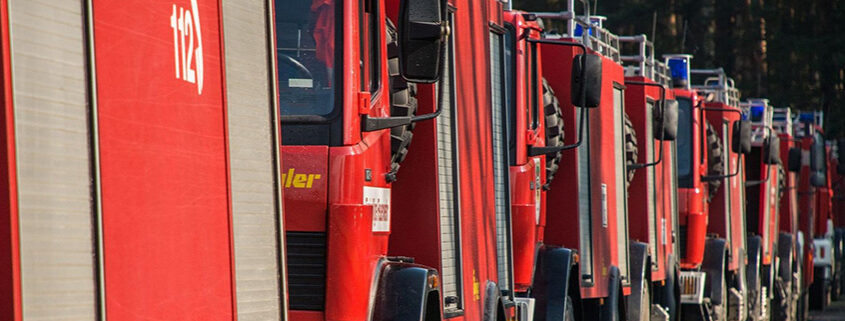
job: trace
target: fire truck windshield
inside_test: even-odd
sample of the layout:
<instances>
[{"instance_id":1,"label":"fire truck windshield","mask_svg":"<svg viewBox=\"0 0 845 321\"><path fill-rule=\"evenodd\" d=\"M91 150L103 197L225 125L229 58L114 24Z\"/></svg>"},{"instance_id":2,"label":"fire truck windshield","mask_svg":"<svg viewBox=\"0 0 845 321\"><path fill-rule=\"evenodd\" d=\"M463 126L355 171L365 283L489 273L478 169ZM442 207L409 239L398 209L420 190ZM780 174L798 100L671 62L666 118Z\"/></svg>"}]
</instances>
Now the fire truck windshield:
<instances>
[{"instance_id":1,"label":"fire truck windshield","mask_svg":"<svg viewBox=\"0 0 845 321\"><path fill-rule=\"evenodd\" d=\"M277 47L279 100L281 114L286 116L307 115L328 116L335 109L337 90L340 84L335 73L335 67L338 63L340 45L336 46L336 26L342 26L337 22L340 11L335 0L275 0L276 14L275 18Z\"/></svg>"},{"instance_id":2,"label":"fire truck windshield","mask_svg":"<svg viewBox=\"0 0 845 321\"><path fill-rule=\"evenodd\" d=\"M692 133L692 101L688 98L682 97L678 97L678 130L676 139L677 149L678 183L680 187L692 187L693 183L692 170L693 166Z\"/></svg>"}]
</instances>

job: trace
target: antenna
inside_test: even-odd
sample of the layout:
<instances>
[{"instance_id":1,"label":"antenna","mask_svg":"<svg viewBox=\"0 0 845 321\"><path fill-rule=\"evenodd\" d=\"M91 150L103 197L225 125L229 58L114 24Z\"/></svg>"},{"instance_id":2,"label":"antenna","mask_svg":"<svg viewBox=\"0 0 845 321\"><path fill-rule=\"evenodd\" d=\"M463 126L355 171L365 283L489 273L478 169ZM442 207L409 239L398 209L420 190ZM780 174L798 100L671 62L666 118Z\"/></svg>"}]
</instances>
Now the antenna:
<instances>
[{"instance_id":1,"label":"antenna","mask_svg":"<svg viewBox=\"0 0 845 321\"><path fill-rule=\"evenodd\" d=\"M657 11L656 9L653 13L653 14L652 33L650 38L652 39L652 42L656 42L656 34L657 16Z\"/></svg>"}]
</instances>

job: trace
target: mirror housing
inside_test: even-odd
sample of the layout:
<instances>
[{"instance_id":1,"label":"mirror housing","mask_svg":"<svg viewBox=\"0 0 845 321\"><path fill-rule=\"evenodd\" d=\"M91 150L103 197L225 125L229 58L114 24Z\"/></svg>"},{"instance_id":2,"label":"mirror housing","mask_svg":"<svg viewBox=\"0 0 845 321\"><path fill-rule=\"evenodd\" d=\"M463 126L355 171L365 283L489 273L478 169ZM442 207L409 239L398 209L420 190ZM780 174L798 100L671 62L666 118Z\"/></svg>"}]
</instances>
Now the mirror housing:
<instances>
[{"instance_id":1,"label":"mirror housing","mask_svg":"<svg viewBox=\"0 0 845 321\"><path fill-rule=\"evenodd\" d=\"M797 147L793 147L789 149L788 162L788 170L791 172L800 172L802 164L801 165L802 159L802 150Z\"/></svg>"},{"instance_id":2,"label":"mirror housing","mask_svg":"<svg viewBox=\"0 0 845 321\"><path fill-rule=\"evenodd\" d=\"M410 82L425 83L433 83L439 80L442 70L441 65L445 56L445 41L449 34L448 26L446 22L446 0L402 0L400 6L398 33L399 33L399 51L400 70L403 77Z\"/></svg>"},{"instance_id":3,"label":"mirror housing","mask_svg":"<svg viewBox=\"0 0 845 321\"><path fill-rule=\"evenodd\" d=\"M594 108L599 106L601 101L602 81L602 60L601 56L593 54L579 54L574 57L572 65L571 84L571 101L574 106L585 108ZM409 2L414 0L405 0Z\"/></svg>"},{"instance_id":4,"label":"mirror housing","mask_svg":"<svg viewBox=\"0 0 845 321\"><path fill-rule=\"evenodd\" d=\"M780 159L780 143L778 135L771 135L767 138L763 148L764 156L763 162L769 165L773 165L779 163Z\"/></svg>"},{"instance_id":5,"label":"mirror housing","mask_svg":"<svg viewBox=\"0 0 845 321\"><path fill-rule=\"evenodd\" d=\"M749 154L751 151L751 125L750 121L746 120L738 120L733 122L732 137L732 150L734 153L745 154Z\"/></svg>"},{"instance_id":6,"label":"mirror housing","mask_svg":"<svg viewBox=\"0 0 845 321\"><path fill-rule=\"evenodd\" d=\"M654 127L654 138L665 141L672 141L676 139L678 128L678 104L677 100L662 100L662 108L655 108L654 113L654 123L662 125Z\"/></svg>"},{"instance_id":7,"label":"mirror housing","mask_svg":"<svg viewBox=\"0 0 845 321\"><path fill-rule=\"evenodd\" d=\"M825 175L821 172L813 172L810 178L810 182L813 187L822 187L826 185L825 179Z\"/></svg>"},{"instance_id":8,"label":"mirror housing","mask_svg":"<svg viewBox=\"0 0 845 321\"><path fill-rule=\"evenodd\" d=\"M814 172L822 171L824 168L824 146L814 141L810 148L810 170Z\"/></svg>"}]
</instances>

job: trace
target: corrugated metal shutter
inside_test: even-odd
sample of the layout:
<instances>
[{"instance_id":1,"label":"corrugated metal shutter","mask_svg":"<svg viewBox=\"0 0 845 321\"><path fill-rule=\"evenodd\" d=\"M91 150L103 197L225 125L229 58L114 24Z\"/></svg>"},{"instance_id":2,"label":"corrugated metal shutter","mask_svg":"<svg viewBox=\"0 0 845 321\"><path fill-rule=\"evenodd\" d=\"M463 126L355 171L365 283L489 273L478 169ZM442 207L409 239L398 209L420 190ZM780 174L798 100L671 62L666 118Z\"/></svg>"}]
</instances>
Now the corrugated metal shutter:
<instances>
[{"instance_id":1,"label":"corrugated metal shutter","mask_svg":"<svg viewBox=\"0 0 845 321\"><path fill-rule=\"evenodd\" d=\"M274 109L272 80L273 76L270 54L270 36L267 29L269 5L266 0L252 0L236 2L223 2L222 10L225 42L227 103L235 266L237 314L239 320L280 320L284 300L280 300L280 275L285 275L282 269L285 256L280 254L280 217L281 208L277 190L278 143L275 138L276 120Z\"/></svg>"},{"instance_id":2,"label":"corrugated metal shutter","mask_svg":"<svg viewBox=\"0 0 845 321\"><path fill-rule=\"evenodd\" d=\"M441 115L436 119L439 196L439 205L441 244L441 276L445 311L461 309L460 268L460 241L459 192L457 140L457 124L454 97L455 90L453 82L454 72L452 68L454 61L453 45L451 37L447 47L448 59L445 65L443 76L439 86L443 86L441 102Z\"/></svg>"},{"instance_id":3,"label":"corrugated metal shutter","mask_svg":"<svg viewBox=\"0 0 845 321\"><path fill-rule=\"evenodd\" d=\"M650 182L647 186L647 194L652 198L652 202L647 202L647 215L649 230L648 229L649 244L651 249L654 267L659 263L660 255L658 255L658 248L659 244L658 239L660 228L659 224L660 222L657 218L657 210L658 204L662 207L663 203L663 199L658 199L655 189L658 184L656 177L656 166L646 167L647 181ZM647 153L645 163L651 163L660 155L656 156L658 152L655 148L655 140L653 128L653 111L656 105L651 101L646 101L645 129L645 133L641 133L645 138ZM663 143L659 141L658 145Z\"/></svg>"},{"instance_id":4,"label":"corrugated metal shutter","mask_svg":"<svg viewBox=\"0 0 845 321\"><path fill-rule=\"evenodd\" d=\"M590 130L589 110L584 108L576 108L576 117L580 118L582 113L586 112L587 121L584 122L586 128L580 129L581 121L576 122L576 132L584 131L587 133L583 137L582 144L577 148L578 166L577 176L578 188L578 205L579 243L581 259L580 267L582 276L588 276L592 278L593 272L592 229L591 194L592 188L590 154L591 137Z\"/></svg>"},{"instance_id":5,"label":"corrugated metal shutter","mask_svg":"<svg viewBox=\"0 0 845 321\"><path fill-rule=\"evenodd\" d=\"M502 52L502 46L503 40L502 35L490 32L491 87L492 115L492 133L495 204L496 222L496 232L498 279L500 289L512 290L511 266L512 262L511 249L511 224L509 208L508 176L509 172L507 155L506 136L505 110L503 92L504 70L504 62Z\"/></svg>"},{"instance_id":6,"label":"corrugated metal shutter","mask_svg":"<svg viewBox=\"0 0 845 321\"><path fill-rule=\"evenodd\" d=\"M672 165L669 166L671 173L671 178L670 182L671 186L671 208L672 222L671 241L674 242L673 247L673 253L675 258L675 262L679 262L681 258L681 246L686 246L681 243L679 232L680 234L679 220L678 197L678 183L677 160L678 159L677 152L677 139L671 142L671 153Z\"/></svg>"},{"instance_id":7,"label":"corrugated metal shutter","mask_svg":"<svg viewBox=\"0 0 845 321\"><path fill-rule=\"evenodd\" d=\"M627 200L625 187L626 179L625 157L624 124L624 91L620 88L614 86L614 116L616 120L614 127L616 135L614 142L615 147L616 171L615 179L616 193L615 197L617 206L615 210L617 229L617 250L620 273L625 284L629 274L628 261L628 247Z\"/></svg>"},{"instance_id":8,"label":"corrugated metal shutter","mask_svg":"<svg viewBox=\"0 0 845 321\"><path fill-rule=\"evenodd\" d=\"M724 207L725 219L727 232L725 234L725 238L729 247L730 247L733 227L731 223L732 201L733 192L731 186L731 178L724 178L722 184L723 188L719 190L725 195L723 207ZM730 146L727 133L729 133L727 122L723 121L722 128L722 145L725 149L722 156L726 174L729 174L733 172L730 158L730 154L728 151L728 146Z\"/></svg>"},{"instance_id":9,"label":"corrugated metal shutter","mask_svg":"<svg viewBox=\"0 0 845 321\"><path fill-rule=\"evenodd\" d=\"M78 1L28 0L10 0L9 4L13 92L15 105L15 133L16 137L22 296L23 316L25 320L95 320L97 315L94 209L91 164L90 127L87 106L88 85L83 23L83 5Z\"/></svg>"}]
</instances>

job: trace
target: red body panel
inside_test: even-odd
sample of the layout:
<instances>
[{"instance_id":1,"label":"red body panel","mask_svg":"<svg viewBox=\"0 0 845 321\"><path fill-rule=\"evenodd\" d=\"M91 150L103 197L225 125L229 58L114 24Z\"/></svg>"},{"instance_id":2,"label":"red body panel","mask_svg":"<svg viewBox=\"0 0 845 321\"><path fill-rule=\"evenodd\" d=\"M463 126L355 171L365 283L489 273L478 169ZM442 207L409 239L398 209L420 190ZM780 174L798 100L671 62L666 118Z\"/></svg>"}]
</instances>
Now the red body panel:
<instances>
[{"instance_id":1,"label":"red body panel","mask_svg":"<svg viewBox=\"0 0 845 321\"><path fill-rule=\"evenodd\" d=\"M97 73L102 197L106 309L109 320L174 319L231 320L234 316L234 292L225 105L221 44L222 40L218 0L198 1L198 7L186 0L152 7L148 1L95 2L93 7ZM194 12L193 25L202 57L196 56L196 75L197 85L174 77L173 30L168 22L178 7ZM185 306L199 306L203 309L185 309Z\"/></svg>"},{"instance_id":2,"label":"red body panel","mask_svg":"<svg viewBox=\"0 0 845 321\"><path fill-rule=\"evenodd\" d=\"M818 189L810 185L810 176L811 172L809 167L810 157L810 149L813 143L813 136L805 136L800 139L800 146L802 150L802 163L798 188L799 206L799 228L802 232L804 238L803 242L804 246L804 266L803 270L804 274L804 284L807 288L812 282L814 277L813 260L813 240L815 233L815 221L817 205L816 198L818 197L816 191Z\"/></svg>"},{"instance_id":3,"label":"red body panel","mask_svg":"<svg viewBox=\"0 0 845 321\"><path fill-rule=\"evenodd\" d=\"M722 185L712 199L709 205L709 223L707 228L708 232L730 241L730 253L745 253L745 235L746 231L744 185L746 179L744 171L739 174L722 181ZM723 146L723 152L728 154L725 170L725 174L732 174L737 171L737 160L740 156L732 151L730 145L730 139L733 122L740 119L740 115L734 112L706 110L705 114L708 121L713 125L719 139L724 142L727 135L729 144ZM738 110L737 107L718 102L708 102L703 104L705 108ZM731 255L728 269L735 272L739 267L740 260L744 259L740 254ZM739 167L744 167L744 163L740 163ZM727 128L722 128L725 123Z\"/></svg>"},{"instance_id":4,"label":"red body panel","mask_svg":"<svg viewBox=\"0 0 845 321\"><path fill-rule=\"evenodd\" d=\"M0 110L0 148L4 148L0 154L0 237L0 280L0 315L5 315L11 320L19 321L22 319L19 245L16 176L13 100L12 92L8 9L7 1L3 0L0 3L0 51L2 74L0 78L2 106Z\"/></svg>"},{"instance_id":5,"label":"red body panel","mask_svg":"<svg viewBox=\"0 0 845 321\"><path fill-rule=\"evenodd\" d=\"M789 150L795 146L792 134L779 133L781 161L785 166L786 174L784 183L787 188L780 200L779 217L779 231L791 234L794 240L793 250L796 254L798 249L797 239L799 230L798 199L798 174L790 171L786 168L789 162Z\"/></svg>"},{"instance_id":6,"label":"red body panel","mask_svg":"<svg viewBox=\"0 0 845 321\"><path fill-rule=\"evenodd\" d=\"M673 200L677 195L672 182L675 178L673 173L676 167L673 157L674 153L674 143L670 141L661 141L655 138L653 127L660 125L651 118L648 103L653 103L657 107L661 98L660 88L635 84L628 84L626 90L626 111L632 121L637 137L637 144L640 155L638 162L642 163L653 162L659 158L660 144L663 144L663 156L660 163L652 167L639 169L629 187L628 210L630 239L649 244L649 252L656 269L651 271L651 281L665 280L667 271L674 268L666 265L669 257L674 250L671 233L673 229ZM655 82L643 77L626 77L626 80L642 82ZM668 99L672 99L672 93L667 90ZM648 145L648 139L654 143ZM650 159L644 156L650 154Z\"/></svg>"},{"instance_id":7,"label":"red body panel","mask_svg":"<svg viewBox=\"0 0 845 321\"><path fill-rule=\"evenodd\" d=\"M624 84L624 74L622 66L607 57L602 57L602 91L601 106L589 110L590 130L584 134L590 136L590 153L589 157L591 165L589 176L591 183L590 195L592 206L591 214L592 241L589 246L592 250L592 282L582 282L581 298L602 298L607 296L608 288L607 274L613 265L622 269L619 261L620 251L627 251L627 240L620 240L619 237L627 237L627 231L618 231L618 220L627 220L626 203L619 204L616 199L617 189L626 187L616 185L617 169L624 168L625 163L617 163L616 154L624 151L615 149L615 140L622 134L615 129L614 121L621 121L615 118L613 87ZM565 166L561 167L556 179L551 184L551 190L547 192L546 241L550 245L562 246L573 249L581 249L579 234L587 232L578 230L578 216L579 212L578 189L580 184L586 184L577 180L578 166ZM577 124L576 107L571 105L570 86L571 62L580 49L545 44L541 46L545 59L564 63L544 64L543 71L559 99L566 124ZM577 150L565 151L561 164L578 164ZM566 137L578 137L575 126L566 126ZM602 210L602 184L606 189L606 216ZM623 283L623 291L627 294L630 290L627 283ZM624 241L625 248L620 249L618 241ZM627 275L627 271L622 271L623 278ZM586 271L582 265L582 275ZM569 42L573 39L562 39Z\"/></svg>"}]
</instances>

